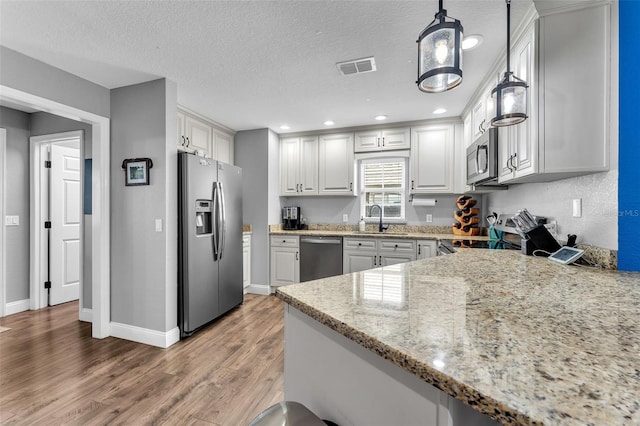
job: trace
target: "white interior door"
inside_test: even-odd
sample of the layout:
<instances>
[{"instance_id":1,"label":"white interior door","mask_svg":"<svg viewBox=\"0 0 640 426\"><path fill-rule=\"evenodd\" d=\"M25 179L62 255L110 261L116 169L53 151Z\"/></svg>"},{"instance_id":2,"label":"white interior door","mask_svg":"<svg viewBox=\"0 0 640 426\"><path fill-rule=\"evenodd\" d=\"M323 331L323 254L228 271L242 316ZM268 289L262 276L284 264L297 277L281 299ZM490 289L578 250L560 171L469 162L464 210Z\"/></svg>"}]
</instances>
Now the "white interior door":
<instances>
[{"instance_id":1,"label":"white interior door","mask_svg":"<svg viewBox=\"0 0 640 426\"><path fill-rule=\"evenodd\" d=\"M50 279L51 283L50 296L50 304L53 305L79 299L80 269L80 235L81 211L80 198L81 190L80 173L81 169L79 149L51 144L51 176L50 219L51 223L50 242Z\"/></svg>"}]
</instances>

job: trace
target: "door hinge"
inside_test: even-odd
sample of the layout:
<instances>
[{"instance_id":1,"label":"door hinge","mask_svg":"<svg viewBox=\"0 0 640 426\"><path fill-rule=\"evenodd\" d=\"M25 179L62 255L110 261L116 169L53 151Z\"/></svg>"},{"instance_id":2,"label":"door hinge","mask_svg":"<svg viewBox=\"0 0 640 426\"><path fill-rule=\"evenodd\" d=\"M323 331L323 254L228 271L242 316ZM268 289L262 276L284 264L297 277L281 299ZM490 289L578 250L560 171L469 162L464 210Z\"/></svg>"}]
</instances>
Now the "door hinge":
<instances>
[{"instance_id":1,"label":"door hinge","mask_svg":"<svg viewBox=\"0 0 640 426\"><path fill-rule=\"evenodd\" d=\"M45 221L44 224L45 229L50 229L51 227L51 221Z\"/></svg>"},{"instance_id":2,"label":"door hinge","mask_svg":"<svg viewBox=\"0 0 640 426\"><path fill-rule=\"evenodd\" d=\"M48 169L50 169L52 166L52 164L50 160L45 160L45 164L44 167Z\"/></svg>"},{"instance_id":3,"label":"door hinge","mask_svg":"<svg viewBox=\"0 0 640 426\"><path fill-rule=\"evenodd\" d=\"M51 287L51 281L45 281L44 284L44 288L46 289L50 289Z\"/></svg>"}]
</instances>

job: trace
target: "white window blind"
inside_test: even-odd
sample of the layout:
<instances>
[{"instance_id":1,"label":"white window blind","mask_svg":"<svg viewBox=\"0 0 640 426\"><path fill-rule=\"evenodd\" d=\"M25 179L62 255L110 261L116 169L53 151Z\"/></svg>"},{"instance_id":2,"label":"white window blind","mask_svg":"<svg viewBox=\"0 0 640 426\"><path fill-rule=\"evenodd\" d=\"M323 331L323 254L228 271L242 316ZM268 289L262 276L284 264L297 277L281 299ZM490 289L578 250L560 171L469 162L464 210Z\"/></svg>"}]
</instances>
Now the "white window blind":
<instances>
[{"instance_id":1,"label":"white window blind","mask_svg":"<svg viewBox=\"0 0 640 426\"><path fill-rule=\"evenodd\" d=\"M404 221L405 213L406 162L405 158L391 158L388 159L363 160L361 164L361 180L362 184L361 213L365 219L377 220L380 214L378 209L374 208L372 213L372 206L378 205L382 208L383 220L400 222Z\"/></svg>"}]
</instances>

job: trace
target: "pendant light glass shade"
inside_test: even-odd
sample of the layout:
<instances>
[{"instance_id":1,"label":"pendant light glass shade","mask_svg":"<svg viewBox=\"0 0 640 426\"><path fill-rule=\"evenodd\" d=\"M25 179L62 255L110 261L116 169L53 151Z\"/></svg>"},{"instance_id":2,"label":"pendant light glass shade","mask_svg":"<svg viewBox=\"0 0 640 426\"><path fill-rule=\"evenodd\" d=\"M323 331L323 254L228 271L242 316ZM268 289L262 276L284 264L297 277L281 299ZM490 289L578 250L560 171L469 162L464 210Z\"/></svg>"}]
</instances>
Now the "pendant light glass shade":
<instances>
[{"instance_id":1,"label":"pendant light glass shade","mask_svg":"<svg viewBox=\"0 0 640 426\"><path fill-rule=\"evenodd\" d=\"M420 91L432 93L443 92L454 88L462 82L462 50L461 45L463 33L463 29L459 20L446 21L446 12L443 8L443 2L440 0L440 8L433 21L421 32L417 41L418 45L418 87Z\"/></svg>"},{"instance_id":2,"label":"pendant light glass shade","mask_svg":"<svg viewBox=\"0 0 640 426\"><path fill-rule=\"evenodd\" d=\"M491 125L496 126L508 126L517 124L527 119L527 84L522 80L514 76L511 72L506 72L503 79L492 91L493 104L495 105L495 115L491 121Z\"/></svg>"},{"instance_id":3,"label":"pendant light glass shade","mask_svg":"<svg viewBox=\"0 0 640 426\"><path fill-rule=\"evenodd\" d=\"M506 0L507 8L507 69L502 80L498 84L492 91L491 95L495 106L495 114L491 121L491 126L508 126L520 123L527 119L527 90L528 86L525 81L513 75L510 69L510 6L511 0Z\"/></svg>"}]
</instances>

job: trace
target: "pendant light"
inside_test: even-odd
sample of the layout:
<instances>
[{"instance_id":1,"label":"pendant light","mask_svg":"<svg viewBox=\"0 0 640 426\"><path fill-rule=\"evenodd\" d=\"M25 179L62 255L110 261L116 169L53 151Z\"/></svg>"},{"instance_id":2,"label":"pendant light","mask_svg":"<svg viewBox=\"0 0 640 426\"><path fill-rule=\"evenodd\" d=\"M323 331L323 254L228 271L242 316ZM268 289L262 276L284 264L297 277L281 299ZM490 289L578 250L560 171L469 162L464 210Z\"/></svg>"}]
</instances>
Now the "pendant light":
<instances>
[{"instance_id":1,"label":"pendant light","mask_svg":"<svg viewBox=\"0 0 640 426\"><path fill-rule=\"evenodd\" d=\"M491 122L491 126L508 126L520 123L527 119L527 90L528 86L525 81L515 76L510 70L510 10L511 0L505 0L507 7L507 34L506 71L503 78L491 92L495 107L495 115Z\"/></svg>"},{"instance_id":2,"label":"pendant light","mask_svg":"<svg viewBox=\"0 0 640 426\"><path fill-rule=\"evenodd\" d=\"M439 10L436 14L434 20L421 32L417 41L418 45L418 79L417 84L420 91L432 93L443 92L454 88L462 82L462 51L461 46L463 29L460 21L452 18L452 21L445 21L447 11L443 9L443 0L439 0Z\"/></svg>"}]
</instances>

